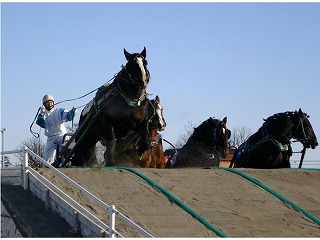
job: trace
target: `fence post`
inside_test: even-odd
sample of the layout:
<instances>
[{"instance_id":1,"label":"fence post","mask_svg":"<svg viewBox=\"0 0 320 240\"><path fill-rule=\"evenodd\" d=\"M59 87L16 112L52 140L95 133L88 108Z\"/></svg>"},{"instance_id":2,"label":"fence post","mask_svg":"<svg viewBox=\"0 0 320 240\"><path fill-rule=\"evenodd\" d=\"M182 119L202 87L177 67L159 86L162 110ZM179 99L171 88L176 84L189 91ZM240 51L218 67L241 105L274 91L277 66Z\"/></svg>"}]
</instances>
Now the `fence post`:
<instances>
[{"instance_id":1,"label":"fence post","mask_svg":"<svg viewBox=\"0 0 320 240\"><path fill-rule=\"evenodd\" d=\"M25 190L27 190L29 186L29 179L28 162L28 151L27 151L28 149L26 145L24 148L24 158L23 171L23 175L24 183L23 181L24 189Z\"/></svg>"},{"instance_id":2,"label":"fence post","mask_svg":"<svg viewBox=\"0 0 320 240\"><path fill-rule=\"evenodd\" d=\"M109 238L114 238L115 236L114 232L115 228L115 215L114 211L115 209L115 205L111 205L109 208L109 232L108 230L109 234Z\"/></svg>"}]
</instances>

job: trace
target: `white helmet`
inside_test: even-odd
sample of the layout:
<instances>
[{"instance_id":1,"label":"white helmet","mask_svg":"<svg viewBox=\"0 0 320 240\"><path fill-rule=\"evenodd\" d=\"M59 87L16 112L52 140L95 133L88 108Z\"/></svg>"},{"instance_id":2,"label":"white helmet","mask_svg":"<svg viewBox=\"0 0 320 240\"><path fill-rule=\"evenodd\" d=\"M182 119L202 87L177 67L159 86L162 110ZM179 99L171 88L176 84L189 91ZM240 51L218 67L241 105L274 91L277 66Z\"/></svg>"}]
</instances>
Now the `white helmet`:
<instances>
[{"instance_id":1,"label":"white helmet","mask_svg":"<svg viewBox=\"0 0 320 240\"><path fill-rule=\"evenodd\" d=\"M45 95L43 98L42 102L43 104L47 101L52 100L54 103L54 98L50 95Z\"/></svg>"}]
</instances>

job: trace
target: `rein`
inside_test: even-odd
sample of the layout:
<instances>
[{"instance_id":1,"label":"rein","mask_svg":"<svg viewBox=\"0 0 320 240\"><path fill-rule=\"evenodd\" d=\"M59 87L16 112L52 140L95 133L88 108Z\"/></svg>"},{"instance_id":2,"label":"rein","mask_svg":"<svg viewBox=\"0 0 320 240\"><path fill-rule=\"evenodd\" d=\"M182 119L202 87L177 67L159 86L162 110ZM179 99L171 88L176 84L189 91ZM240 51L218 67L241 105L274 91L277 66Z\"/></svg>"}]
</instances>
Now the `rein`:
<instances>
[{"instance_id":1,"label":"rein","mask_svg":"<svg viewBox=\"0 0 320 240\"><path fill-rule=\"evenodd\" d=\"M99 89L99 87L79 97L73 99L69 99L58 102L54 104L55 106L61 103L65 102L78 100L87 96ZM39 112L40 112L41 107L40 106L36 114L34 119L29 128L29 129L31 133L34 137L39 138L40 136L40 134L33 131L32 128L33 125L36 120L37 117ZM107 83L115 79L115 76L109 80L108 81ZM87 104L83 104L85 105L82 105L76 108L78 108L78 109L85 106ZM73 127L73 118L72 120L72 129Z\"/></svg>"},{"instance_id":2,"label":"rein","mask_svg":"<svg viewBox=\"0 0 320 240\"><path fill-rule=\"evenodd\" d=\"M296 129L293 134L294 136L297 131L300 125L301 125L302 130L304 138L305 139L296 139L299 140L302 142L304 142L308 140L308 136L307 138L303 124L304 118L300 117L299 119L299 123Z\"/></svg>"},{"instance_id":3,"label":"rein","mask_svg":"<svg viewBox=\"0 0 320 240\"><path fill-rule=\"evenodd\" d=\"M269 141L273 143L278 148L279 152L287 151L292 148L291 147L290 141L288 144L283 144L270 135L267 129L267 120L266 120L263 125L262 133L264 136L261 140L252 146L249 151L253 149L257 146L265 142ZM300 124L301 125L304 137L304 139L296 139L299 140L302 142L303 142L309 139L308 138L306 135L305 130L303 124L304 119L303 117L299 117L299 123L294 132L292 137L290 138L294 137L295 134L299 128Z\"/></svg>"}]
</instances>

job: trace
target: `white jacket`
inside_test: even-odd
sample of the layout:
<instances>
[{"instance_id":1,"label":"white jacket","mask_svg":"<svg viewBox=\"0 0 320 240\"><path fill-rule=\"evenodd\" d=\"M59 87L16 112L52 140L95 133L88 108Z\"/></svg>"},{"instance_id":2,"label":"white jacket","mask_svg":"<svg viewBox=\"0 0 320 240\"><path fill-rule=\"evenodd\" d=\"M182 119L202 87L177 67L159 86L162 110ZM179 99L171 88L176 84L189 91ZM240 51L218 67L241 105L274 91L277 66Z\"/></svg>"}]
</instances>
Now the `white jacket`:
<instances>
[{"instance_id":1,"label":"white jacket","mask_svg":"<svg viewBox=\"0 0 320 240\"><path fill-rule=\"evenodd\" d=\"M59 108L54 108L50 110L51 111L46 110L42 113L39 114L37 119L36 124L45 129L44 135L45 134L48 138L48 140L60 136L62 136L67 133L66 126L65 128L64 122L71 121L75 115L73 111L66 111L65 109Z\"/></svg>"}]
</instances>

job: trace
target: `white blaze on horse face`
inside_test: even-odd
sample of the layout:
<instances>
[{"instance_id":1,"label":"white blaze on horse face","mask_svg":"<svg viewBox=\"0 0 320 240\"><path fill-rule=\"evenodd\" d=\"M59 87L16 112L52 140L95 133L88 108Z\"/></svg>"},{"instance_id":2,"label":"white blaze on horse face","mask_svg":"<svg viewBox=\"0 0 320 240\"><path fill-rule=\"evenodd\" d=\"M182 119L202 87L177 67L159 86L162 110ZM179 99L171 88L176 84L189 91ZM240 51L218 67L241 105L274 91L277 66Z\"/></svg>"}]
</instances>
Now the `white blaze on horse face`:
<instances>
[{"instance_id":1,"label":"white blaze on horse face","mask_svg":"<svg viewBox=\"0 0 320 240\"><path fill-rule=\"evenodd\" d=\"M147 76L143 63L143 59L142 57L138 57L137 56L136 61L139 66L141 70L142 76L142 80L144 84L144 87L148 86L147 85Z\"/></svg>"},{"instance_id":2,"label":"white blaze on horse face","mask_svg":"<svg viewBox=\"0 0 320 240\"><path fill-rule=\"evenodd\" d=\"M161 129L158 131L162 131L164 130L166 125L164 120L163 116L162 112L163 114L163 108L160 104L156 104L159 106L156 108L156 112L158 116L160 125L161 125Z\"/></svg>"}]
</instances>

